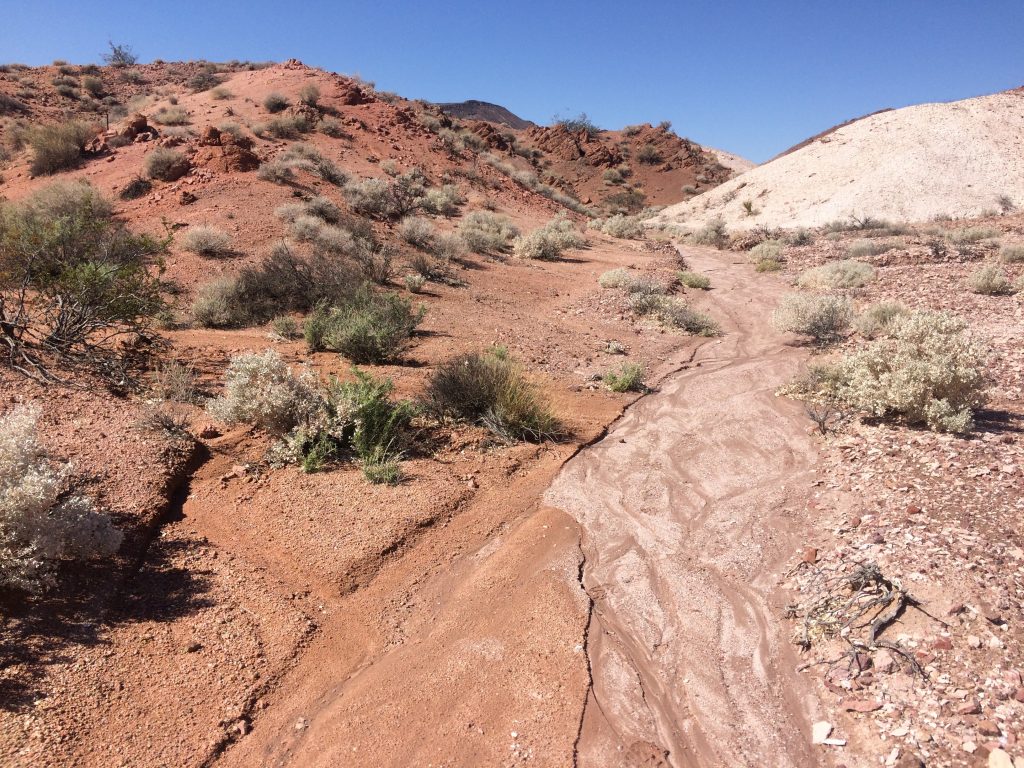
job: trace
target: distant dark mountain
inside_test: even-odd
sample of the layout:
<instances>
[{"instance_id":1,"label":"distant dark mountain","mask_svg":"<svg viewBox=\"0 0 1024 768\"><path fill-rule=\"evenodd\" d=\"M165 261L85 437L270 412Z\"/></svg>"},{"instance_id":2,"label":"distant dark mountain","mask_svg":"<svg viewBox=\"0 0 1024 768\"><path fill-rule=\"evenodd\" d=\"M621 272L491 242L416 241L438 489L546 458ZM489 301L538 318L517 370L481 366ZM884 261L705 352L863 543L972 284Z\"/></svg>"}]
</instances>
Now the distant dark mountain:
<instances>
[{"instance_id":1,"label":"distant dark mountain","mask_svg":"<svg viewBox=\"0 0 1024 768\"><path fill-rule=\"evenodd\" d=\"M481 120L505 125L517 130L531 127L535 125L532 121L522 119L502 106L478 100L468 100L463 102L451 103L441 103L436 105L446 113L456 118Z\"/></svg>"}]
</instances>

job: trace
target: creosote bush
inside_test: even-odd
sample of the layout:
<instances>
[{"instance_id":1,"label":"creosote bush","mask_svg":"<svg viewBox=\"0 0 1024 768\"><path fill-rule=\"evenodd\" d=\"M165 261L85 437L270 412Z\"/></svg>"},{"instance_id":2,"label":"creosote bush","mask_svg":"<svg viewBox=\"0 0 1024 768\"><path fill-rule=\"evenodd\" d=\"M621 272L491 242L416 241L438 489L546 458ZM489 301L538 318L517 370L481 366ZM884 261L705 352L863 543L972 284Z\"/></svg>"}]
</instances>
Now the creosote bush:
<instances>
[{"instance_id":1,"label":"creosote bush","mask_svg":"<svg viewBox=\"0 0 1024 768\"><path fill-rule=\"evenodd\" d=\"M218 228L204 225L189 227L182 239L182 246L186 250L207 258L222 257L232 253L230 236Z\"/></svg>"},{"instance_id":2,"label":"creosote bush","mask_svg":"<svg viewBox=\"0 0 1024 768\"><path fill-rule=\"evenodd\" d=\"M123 537L105 513L97 512L89 498L67 493L71 472L70 466L53 467L35 434L39 411L31 407L19 406L0 417L0 586L30 592L38 592L55 583L55 567L61 560L84 560L114 555L119 548Z\"/></svg>"},{"instance_id":3,"label":"creosote bush","mask_svg":"<svg viewBox=\"0 0 1024 768\"><path fill-rule=\"evenodd\" d=\"M972 430L974 412L984 404L986 397L985 367L987 354L984 345L970 334L964 321L952 314L940 312L914 311L893 319L887 337L873 341L849 355L819 378L822 390L817 393L877 417L898 419L910 424L922 424L935 431L962 433Z\"/></svg>"},{"instance_id":4,"label":"creosote bush","mask_svg":"<svg viewBox=\"0 0 1024 768\"><path fill-rule=\"evenodd\" d=\"M508 359L504 349L498 348L456 356L440 365L431 373L422 403L424 410L439 419L449 419L482 425L502 438L511 441L524 440L534 442L558 439L565 430L536 388L525 377L518 366Z\"/></svg>"},{"instance_id":5,"label":"creosote bush","mask_svg":"<svg viewBox=\"0 0 1024 768\"><path fill-rule=\"evenodd\" d=\"M561 217L557 217L546 224L523 237L517 238L514 244L514 252L517 257L544 260L557 260L565 250L582 248L586 243L585 238L575 227L572 221Z\"/></svg>"},{"instance_id":6,"label":"creosote bush","mask_svg":"<svg viewBox=\"0 0 1024 768\"><path fill-rule=\"evenodd\" d=\"M849 326L852 319L852 308L848 299L842 296L828 295L810 295L797 293L788 295L781 300L773 315L773 323L780 330L811 336L817 344L827 344L839 340Z\"/></svg>"},{"instance_id":7,"label":"creosote bush","mask_svg":"<svg viewBox=\"0 0 1024 768\"><path fill-rule=\"evenodd\" d=\"M797 281L799 286L807 288L827 288L842 289L862 287L875 278L875 274L871 265L848 259L839 261L827 263L821 266L805 270L799 277Z\"/></svg>"},{"instance_id":8,"label":"creosote bush","mask_svg":"<svg viewBox=\"0 0 1024 768\"><path fill-rule=\"evenodd\" d=\"M339 352L354 363L383 363L397 359L408 345L416 328L425 314L425 308L414 309L410 301L392 292L377 292L365 284L343 303L332 307L321 303L307 319L305 326L306 340L311 350L329 350Z\"/></svg>"}]
</instances>

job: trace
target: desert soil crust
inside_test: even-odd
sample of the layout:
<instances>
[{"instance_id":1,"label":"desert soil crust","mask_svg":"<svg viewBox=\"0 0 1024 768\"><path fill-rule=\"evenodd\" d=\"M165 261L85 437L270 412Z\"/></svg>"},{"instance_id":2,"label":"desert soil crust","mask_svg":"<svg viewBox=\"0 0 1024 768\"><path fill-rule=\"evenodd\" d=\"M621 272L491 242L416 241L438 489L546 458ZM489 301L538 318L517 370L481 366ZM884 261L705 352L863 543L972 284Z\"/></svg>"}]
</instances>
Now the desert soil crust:
<instances>
[{"instance_id":1,"label":"desert soil crust","mask_svg":"<svg viewBox=\"0 0 1024 768\"><path fill-rule=\"evenodd\" d=\"M796 661L779 619L784 607L777 593L781 568L799 542L803 522L795 516L815 462L813 445L797 405L775 396L774 390L792 378L806 354L770 326L770 314L783 288L781 281L758 280L734 253L686 248L683 254L693 269L710 276L715 288L714 312L726 334L697 348L692 365L629 410L604 439L570 460L548 492L544 501L573 515L582 526L582 580L593 607L585 645L594 683L588 693L577 746L578 765L660 765L683 766L816 764L808 740L811 704L795 672Z\"/></svg>"}]
</instances>

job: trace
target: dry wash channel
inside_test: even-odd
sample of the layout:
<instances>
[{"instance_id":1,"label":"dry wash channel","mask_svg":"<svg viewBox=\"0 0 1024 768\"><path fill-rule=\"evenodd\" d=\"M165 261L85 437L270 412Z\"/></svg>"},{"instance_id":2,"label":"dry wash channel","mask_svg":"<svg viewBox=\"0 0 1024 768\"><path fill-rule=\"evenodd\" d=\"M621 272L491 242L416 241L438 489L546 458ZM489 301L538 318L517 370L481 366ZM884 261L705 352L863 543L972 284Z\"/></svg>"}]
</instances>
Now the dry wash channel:
<instances>
[{"instance_id":1,"label":"dry wash channel","mask_svg":"<svg viewBox=\"0 0 1024 768\"><path fill-rule=\"evenodd\" d=\"M699 348L691 366L627 412L605 439L569 461L546 495L546 503L571 513L583 527L583 584L593 603L586 644L592 676L576 748L576 763L581 766L626 765L716 766L721 765L795 766L816 764L809 746L809 703L794 672L795 663L779 623L780 607L773 599L779 568L800 543L802 497L814 460L813 447L798 407L772 394L797 371L804 353L788 345L768 322L782 283L734 262L738 255L708 250L686 251L687 262L713 279L716 313L727 333Z\"/></svg>"}]
</instances>

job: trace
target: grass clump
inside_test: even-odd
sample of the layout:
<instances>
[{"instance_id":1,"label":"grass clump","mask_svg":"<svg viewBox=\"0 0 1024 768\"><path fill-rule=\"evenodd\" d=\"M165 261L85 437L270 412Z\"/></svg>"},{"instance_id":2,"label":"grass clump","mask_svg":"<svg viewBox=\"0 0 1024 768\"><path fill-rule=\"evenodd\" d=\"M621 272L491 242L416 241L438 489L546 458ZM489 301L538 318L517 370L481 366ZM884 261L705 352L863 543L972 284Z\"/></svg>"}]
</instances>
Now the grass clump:
<instances>
[{"instance_id":1,"label":"grass clump","mask_svg":"<svg viewBox=\"0 0 1024 768\"><path fill-rule=\"evenodd\" d=\"M701 290L709 290L711 286L710 279L705 275L689 271L681 271L677 273L677 280L683 285L689 288Z\"/></svg>"},{"instance_id":2,"label":"grass clump","mask_svg":"<svg viewBox=\"0 0 1024 768\"><path fill-rule=\"evenodd\" d=\"M544 260L557 260L565 250L581 248L586 244L586 240L576 229L572 221L557 216L541 228L536 229L528 235L516 239L514 246L514 252L517 257Z\"/></svg>"},{"instance_id":3,"label":"grass clump","mask_svg":"<svg viewBox=\"0 0 1024 768\"><path fill-rule=\"evenodd\" d=\"M518 230L507 217L484 211L472 211L459 223L459 234L470 250L477 253L500 252L507 250L510 240L518 235Z\"/></svg>"},{"instance_id":4,"label":"grass clump","mask_svg":"<svg viewBox=\"0 0 1024 768\"><path fill-rule=\"evenodd\" d=\"M305 329L307 342L311 350L329 350L339 352L354 363L384 363L397 359L408 345L425 312L424 307L414 310L410 301L392 292L377 293L367 285L363 285L349 299L337 306L319 305L307 320Z\"/></svg>"},{"instance_id":5,"label":"grass clump","mask_svg":"<svg viewBox=\"0 0 1024 768\"><path fill-rule=\"evenodd\" d=\"M269 94L264 98L263 103L264 108L270 113L275 114L283 111L289 107L290 103L286 97L279 93L274 92Z\"/></svg>"},{"instance_id":6,"label":"grass clump","mask_svg":"<svg viewBox=\"0 0 1024 768\"><path fill-rule=\"evenodd\" d=\"M144 164L144 170L147 178L168 181L174 181L186 174L190 167L189 161L182 153L166 147L157 147L146 156Z\"/></svg>"},{"instance_id":7,"label":"grass clump","mask_svg":"<svg viewBox=\"0 0 1024 768\"><path fill-rule=\"evenodd\" d=\"M182 244L186 250L201 256L209 258L223 257L232 253L231 238L226 232L212 226L200 225L190 227L183 237Z\"/></svg>"},{"instance_id":8,"label":"grass clump","mask_svg":"<svg viewBox=\"0 0 1024 768\"><path fill-rule=\"evenodd\" d=\"M80 121L71 122L32 129L28 134L28 142L32 152L30 171L33 176L53 174L76 167L81 161L86 144L98 133L98 127L91 123Z\"/></svg>"},{"instance_id":9,"label":"grass clump","mask_svg":"<svg viewBox=\"0 0 1024 768\"><path fill-rule=\"evenodd\" d=\"M438 366L431 374L423 400L424 410L440 419L449 419L482 425L505 440L538 442L557 439L564 433L564 428L536 389L525 377L517 365L509 359L502 348L482 352L475 352L457 356Z\"/></svg>"},{"instance_id":10,"label":"grass clump","mask_svg":"<svg viewBox=\"0 0 1024 768\"><path fill-rule=\"evenodd\" d=\"M985 295L999 295L1011 292L1012 286L1004 271L997 264L986 264L970 275L968 279L968 285L973 293Z\"/></svg>"},{"instance_id":11,"label":"grass clump","mask_svg":"<svg viewBox=\"0 0 1024 768\"><path fill-rule=\"evenodd\" d=\"M644 381L644 367L638 363L625 363L618 372L608 372L603 376L603 380L610 390L617 393L630 392L642 392L647 390Z\"/></svg>"},{"instance_id":12,"label":"grass clump","mask_svg":"<svg viewBox=\"0 0 1024 768\"><path fill-rule=\"evenodd\" d=\"M829 263L804 271L797 280L798 285L806 288L845 289L862 287L875 278L875 271L869 264L848 259Z\"/></svg>"},{"instance_id":13,"label":"grass clump","mask_svg":"<svg viewBox=\"0 0 1024 768\"><path fill-rule=\"evenodd\" d=\"M852 318L852 308L848 299L842 296L795 294L790 294L781 300L773 315L773 323L780 330L809 336L820 346L839 340L850 325Z\"/></svg>"},{"instance_id":14,"label":"grass clump","mask_svg":"<svg viewBox=\"0 0 1024 768\"><path fill-rule=\"evenodd\" d=\"M54 467L37 437L36 427L40 413L37 408L18 406L0 418L0 587L11 588L26 592L40 592L56 583L56 567L61 561L94 559L113 555L120 547L123 537L108 515L96 510L91 500L79 494L68 493L72 469L68 465Z\"/></svg>"},{"instance_id":15,"label":"grass clump","mask_svg":"<svg viewBox=\"0 0 1024 768\"><path fill-rule=\"evenodd\" d=\"M949 238L954 244L959 245L975 244L984 240L998 238L1001 234L999 230L989 227L969 227L957 230L949 234Z\"/></svg>"}]
</instances>

